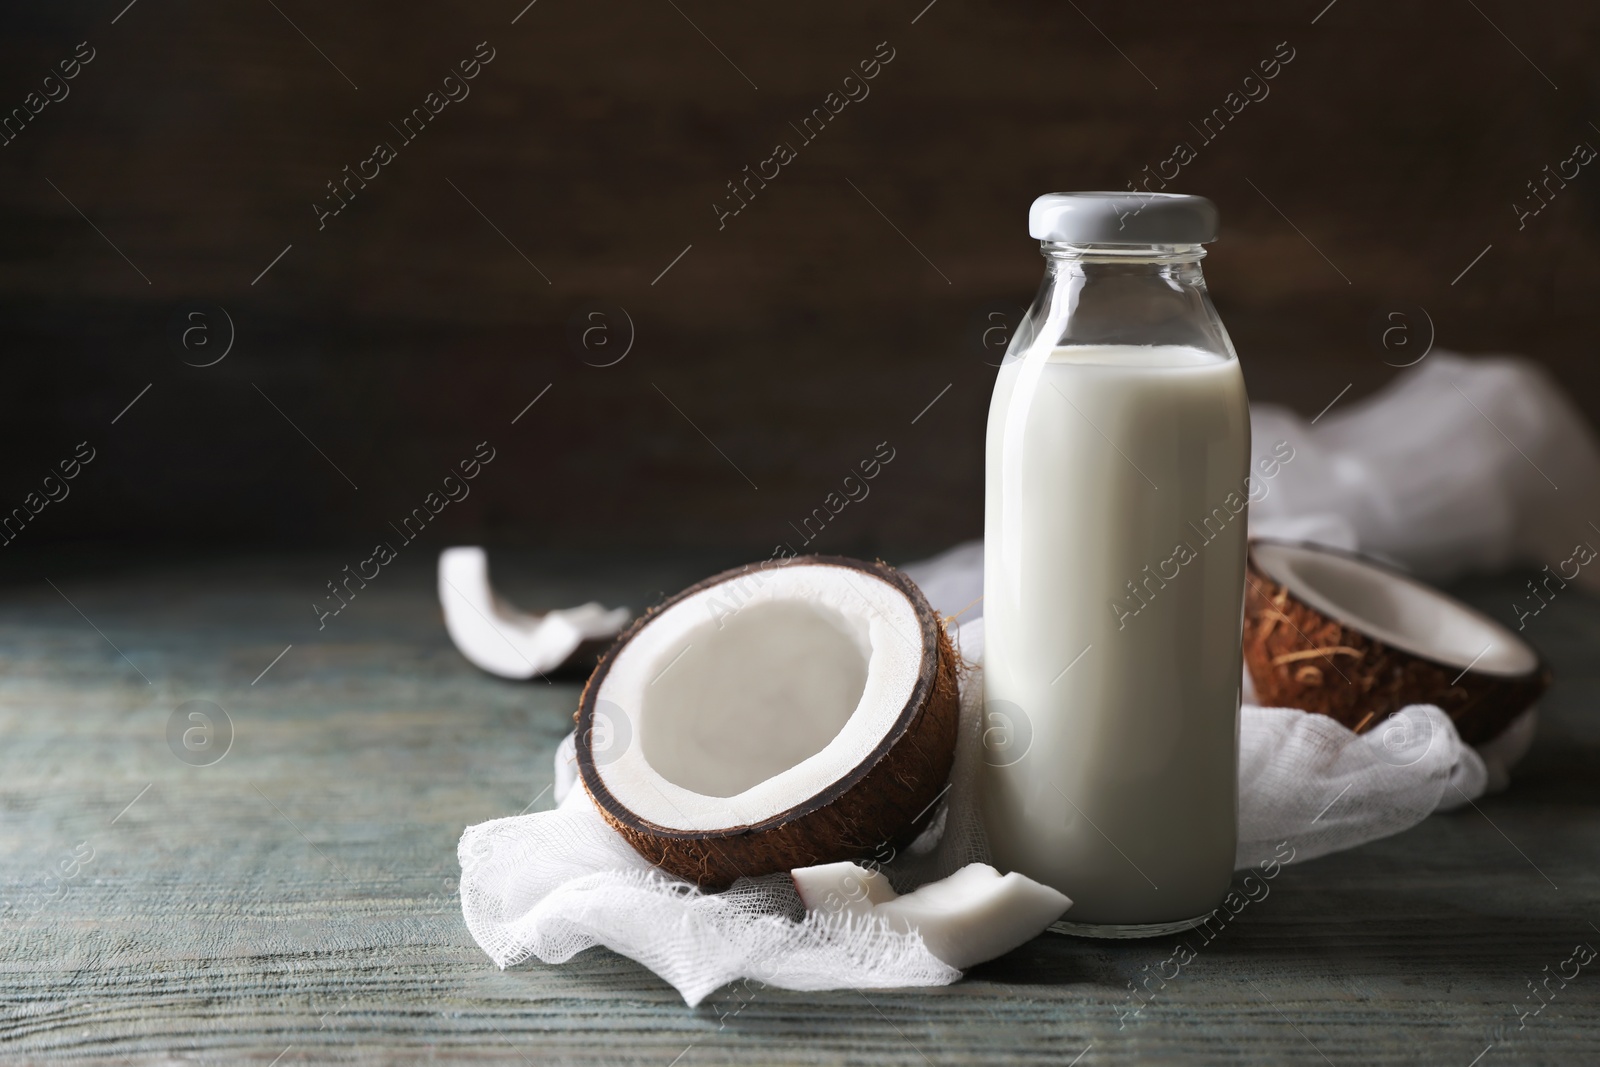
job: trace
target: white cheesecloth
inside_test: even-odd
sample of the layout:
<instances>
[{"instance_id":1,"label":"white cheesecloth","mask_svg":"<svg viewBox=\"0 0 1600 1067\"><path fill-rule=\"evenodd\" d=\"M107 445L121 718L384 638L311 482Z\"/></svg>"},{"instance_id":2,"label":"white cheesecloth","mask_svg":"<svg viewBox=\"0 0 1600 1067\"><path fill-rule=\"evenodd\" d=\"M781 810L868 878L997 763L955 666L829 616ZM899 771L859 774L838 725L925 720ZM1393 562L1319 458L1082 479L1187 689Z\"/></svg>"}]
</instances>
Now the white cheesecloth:
<instances>
[{"instance_id":1,"label":"white cheesecloth","mask_svg":"<svg viewBox=\"0 0 1600 1067\"><path fill-rule=\"evenodd\" d=\"M1363 550L1435 580L1518 563L1555 564L1586 539L1600 539L1587 510L1600 501L1600 452L1583 418L1538 367L1510 358L1468 358L1436 351L1377 395L1307 422L1281 408L1255 404L1251 414L1254 454L1261 458L1285 441L1295 450L1250 509L1251 532ZM462 908L467 927L486 953L503 968L534 958L555 964L602 944L651 968L694 1006L720 987L742 978L790 989L877 988L948 984L961 974L926 950L920 937L841 912L807 914L786 873L744 880L722 893L706 894L652 867L604 822L574 777L570 736L556 755L557 809L485 822L467 829L460 842ZM1494 741L1477 749L1462 744L1448 717L1435 706L1412 705L1361 736L1326 716L1246 703L1241 712L1239 869L1267 861L1287 841L1297 862L1394 834L1506 783L1509 770L1531 742L1537 714L1531 709ZM975 801L981 758L981 665L961 677L962 727L944 811L923 838L882 868L902 893L989 856ZM905 568L940 613L959 612L982 594L981 544L974 542ZM981 663L984 624L976 617L954 635L964 660ZM1575 580L1600 591L1600 567Z\"/></svg>"}]
</instances>

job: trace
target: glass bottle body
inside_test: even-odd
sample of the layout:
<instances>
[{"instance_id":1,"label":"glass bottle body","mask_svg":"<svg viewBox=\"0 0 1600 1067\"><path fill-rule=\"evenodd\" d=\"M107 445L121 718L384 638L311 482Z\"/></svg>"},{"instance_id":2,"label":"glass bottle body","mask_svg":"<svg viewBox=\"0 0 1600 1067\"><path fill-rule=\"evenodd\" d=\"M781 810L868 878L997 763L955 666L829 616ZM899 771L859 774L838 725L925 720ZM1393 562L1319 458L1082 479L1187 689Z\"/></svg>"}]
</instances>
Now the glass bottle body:
<instances>
[{"instance_id":1,"label":"glass bottle body","mask_svg":"<svg viewBox=\"0 0 1600 1067\"><path fill-rule=\"evenodd\" d=\"M985 585L985 738L985 748L984 813L996 865L1052 885L1074 899L1062 928L1106 936L1137 936L1181 928L1218 905L1230 884L1236 840L1240 642L1250 458L1248 405L1237 357L1205 290L1198 246L1077 246L1046 243L1047 276L1000 369L990 408L986 452Z\"/></svg>"}]
</instances>

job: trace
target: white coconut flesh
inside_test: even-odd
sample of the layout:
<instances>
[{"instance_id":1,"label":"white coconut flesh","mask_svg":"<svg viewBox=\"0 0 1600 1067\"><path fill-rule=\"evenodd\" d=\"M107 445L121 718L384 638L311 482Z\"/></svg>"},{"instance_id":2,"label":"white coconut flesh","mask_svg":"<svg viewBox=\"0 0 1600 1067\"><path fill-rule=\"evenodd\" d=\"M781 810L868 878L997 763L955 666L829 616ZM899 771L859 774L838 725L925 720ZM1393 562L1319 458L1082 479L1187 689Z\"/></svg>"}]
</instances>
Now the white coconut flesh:
<instances>
[{"instance_id":1,"label":"white coconut flesh","mask_svg":"<svg viewBox=\"0 0 1600 1067\"><path fill-rule=\"evenodd\" d=\"M460 653L478 668L501 677L519 679L546 673L567 664L585 644L615 637L631 618L626 607L608 610L596 602L537 614L518 610L491 587L486 552L479 546L456 546L442 551L438 567L438 594L448 633Z\"/></svg>"},{"instance_id":2,"label":"white coconut flesh","mask_svg":"<svg viewBox=\"0 0 1600 1067\"><path fill-rule=\"evenodd\" d=\"M709 831L761 823L794 808L850 776L872 755L907 707L923 666L923 632L914 606L900 589L859 569L824 565L776 567L699 590L658 613L614 653L595 696L596 729L611 730L611 738L592 738L595 773L614 800L654 826L677 831Z\"/></svg>"},{"instance_id":3,"label":"white coconut flesh","mask_svg":"<svg viewBox=\"0 0 1600 1067\"><path fill-rule=\"evenodd\" d=\"M1420 582L1353 557L1309 546L1259 540L1252 545L1252 557L1263 573L1292 591L1295 597L1322 614L1401 651L1446 665L1502 677L1523 677L1539 668L1537 652L1504 626Z\"/></svg>"},{"instance_id":4,"label":"white coconut flesh","mask_svg":"<svg viewBox=\"0 0 1600 1067\"><path fill-rule=\"evenodd\" d=\"M836 913L879 919L898 933L917 932L932 955L960 970L1009 952L1043 931L1071 906L1070 898L1015 871L1002 876L994 867L979 863L968 864L947 877L924 885L903 896L896 894L883 874L847 861L796 869L790 875L808 912L824 916Z\"/></svg>"}]
</instances>

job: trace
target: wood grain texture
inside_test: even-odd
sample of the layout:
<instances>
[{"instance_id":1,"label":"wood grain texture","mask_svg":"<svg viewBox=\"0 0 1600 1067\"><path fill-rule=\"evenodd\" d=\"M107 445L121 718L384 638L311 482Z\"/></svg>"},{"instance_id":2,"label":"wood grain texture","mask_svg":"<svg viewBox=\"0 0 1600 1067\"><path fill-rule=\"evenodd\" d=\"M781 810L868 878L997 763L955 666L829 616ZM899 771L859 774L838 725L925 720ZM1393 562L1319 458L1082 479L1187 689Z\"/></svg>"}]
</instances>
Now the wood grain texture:
<instances>
[{"instance_id":1,"label":"wood grain texture","mask_svg":"<svg viewBox=\"0 0 1600 1067\"><path fill-rule=\"evenodd\" d=\"M0 439L19 462L0 473L8 508L75 442L91 437L106 455L72 505L41 515L39 536L330 546L405 513L465 449L490 436L524 473L490 478L439 519L452 535L539 547L676 543L770 551L879 440L908 455L810 549L861 553L941 545L980 532L983 424L996 358L976 342L1035 291L1042 265L1024 224L1028 202L1048 189L1126 188L1190 142L1198 153L1171 185L1218 201L1224 232L1204 268L1256 399L1289 403L1308 415L1379 389L1419 350L1425 323L1411 310L1403 352L1374 344L1387 312L1425 308L1442 348L1522 352L1549 368L1593 418L1600 416L1591 306L1600 186L1589 164L1572 181L1545 177L1594 132L1600 9L1584 0L1400 5L1371 0L1130 5L1111 0L772 4L564 2L206 4L70 2L10 6L0 18L0 108L14 107L84 39L98 56L0 155L0 335L14 397ZM312 206L483 40L498 51L471 86L321 229ZM214 368L185 367L168 322L190 300L227 307L238 329L235 351ZM569 344L569 326L595 300L627 309L638 343L616 367L586 366ZM896 58L809 144L793 129L886 40ZM785 139L800 155L723 226L711 206ZM1284 43L1296 57L1210 141L1198 129ZM252 388L257 385L362 489L358 495ZM1551 181L1548 207L1518 223L1533 180ZM548 384L552 393L511 431L508 421ZM111 432L108 422L150 383L154 388Z\"/></svg>"},{"instance_id":2,"label":"wood grain texture","mask_svg":"<svg viewBox=\"0 0 1600 1067\"><path fill-rule=\"evenodd\" d=\"M1120 945L1044 936L945 989L859 993L720 992L693 1011L647 970L601 949L564 964L496 971L466 935L455 894L455 843L465 824L548 805L552 749L570 725L577 682L510 684L476 673L449 648L432 596L431 560L402 561L318 633L304 605L341 561L309 556L124 563L33 557L0 592L0 923L0 1063L187 1063L769 1064L1033 1064L1216 1063L1453 1064L1494 1064L1589 1063L1600 1057L1600 975L1585 970L1518 1033L1514 1005L1530 1008L1528 988L1584 941L1600 945L1600 788L1593 770L1600 751L1600 605L1569 590L1529 624L1528 634L1555 666L1539 741L1512 790L1383 842L1286 869L1138 1015L1119 1026L1129 987L1172 955L1174 939ZM570 604L592 596L641 608L730 560L496 559L500 580L525 604ZM209 768L179 762L164 735L173 708L196 698L222 704L236 728L231 750ZM1469 586L1468 598L1503 619L1521 583L1511 578ZM82 844L94 855L61 883L47 877Z\"/></svg>"}]
</instances>

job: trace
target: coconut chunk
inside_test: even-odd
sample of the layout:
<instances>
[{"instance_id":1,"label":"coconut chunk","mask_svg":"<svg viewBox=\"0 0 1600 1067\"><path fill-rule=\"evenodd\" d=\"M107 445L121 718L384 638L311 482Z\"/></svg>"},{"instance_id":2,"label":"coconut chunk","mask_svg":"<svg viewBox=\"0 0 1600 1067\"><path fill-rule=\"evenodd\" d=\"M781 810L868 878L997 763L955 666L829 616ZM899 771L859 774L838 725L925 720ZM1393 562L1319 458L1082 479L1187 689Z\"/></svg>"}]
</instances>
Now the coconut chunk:
<instances>
[{"instance_id":1,"label":"coconut chunk","mask_svg":"<svg viewBox=\"0 0 1600 1067\"><path fill-rule=\"evenodd\" d=\"M871 913L873 906L895 900L898 895L881 872L868 869L848 860L796 869L790 872L798 894L808 911L847 911L853 914Z\"/></svg>"},{"instance_id":2,"label":"coconut chunk","mask_svg":"<svg viewBox=\"0 0 1600 1067\"><path fill-rule=\"evenodd\" d=\"M918 932L931 954L960 970L1007 953L1045 930L1072 905L1068 897L1015 871L1004 875L988 864L972 863L941 880L928 883L909 894L896 895L882 874L851 863L835 863L791 871L791 876L808 911L818 913L842 912L879 918L897 932Z\"/></svg>"},{"instance_id":3,"label":"coconut chunk","mask_svg":"<svg viewBox=\"0 0 1600 1067\"><path fill-rule=\"evenodd\" d=\"M626 625L631 615L625 607L609 610L594 602L535 615L517 609L495 593L490 584L486 554L480 546L463 546L444 549L438 566L438 593L448 633L462 655L480 669L504 678L525 679L588 659L591 664L602 647Z\"/></svg>"}]
</instances>

